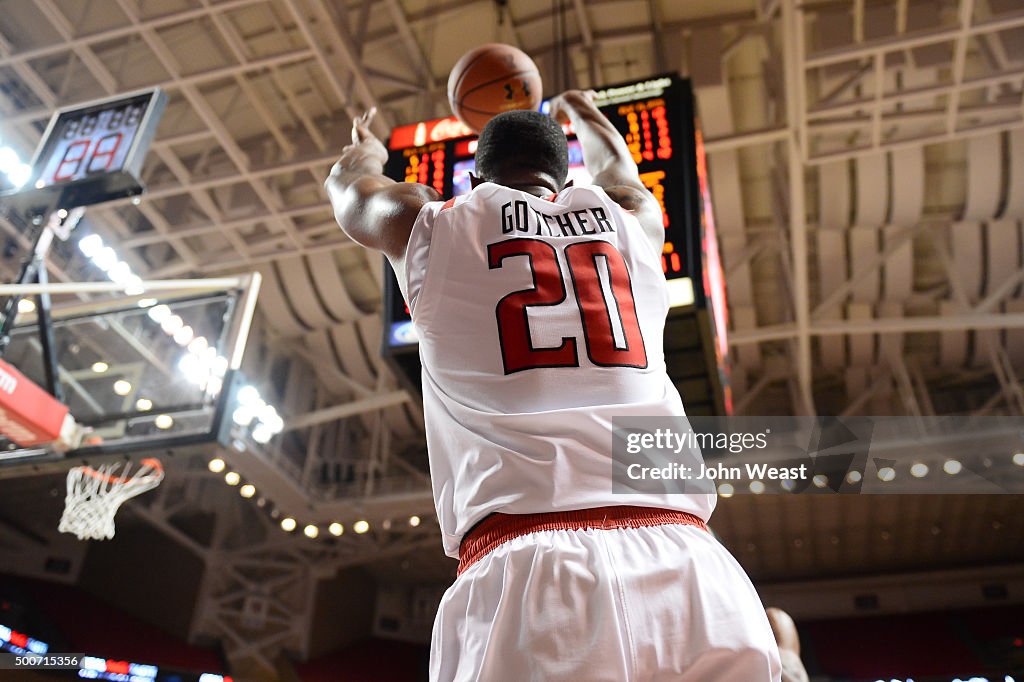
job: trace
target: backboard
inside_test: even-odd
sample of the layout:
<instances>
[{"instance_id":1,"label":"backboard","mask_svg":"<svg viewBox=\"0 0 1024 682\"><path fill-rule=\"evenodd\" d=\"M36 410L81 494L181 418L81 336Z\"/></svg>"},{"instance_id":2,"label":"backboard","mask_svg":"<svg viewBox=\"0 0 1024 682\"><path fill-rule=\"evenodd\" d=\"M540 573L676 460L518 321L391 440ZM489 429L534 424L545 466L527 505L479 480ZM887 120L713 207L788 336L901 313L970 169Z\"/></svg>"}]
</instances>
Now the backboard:
<instances>
[{"instance_id":1,"label":"backboard","mask_svg":"<svg viewBox=\"0 0 1024 682\"><path fill-rule=\"evenodd\" d=\"M224 419L241 380L239 372L259 287L259 274L236 277L140 283L136 295L123 295L113 282L36 285L0 285L0 295L19 293L27 296L44 286L53 299L52 324L58 367L57 373L70 414L87 430L80 446L63 453L43 447L22 447L0 436L0 478L59 472L86 463L92 466L116 459L140 459L147 456L174 457L228 443L231 419ZM37 385L47 386L37 320L27 303L18 317L4 360Z\"/></svg>"}]
</instances>

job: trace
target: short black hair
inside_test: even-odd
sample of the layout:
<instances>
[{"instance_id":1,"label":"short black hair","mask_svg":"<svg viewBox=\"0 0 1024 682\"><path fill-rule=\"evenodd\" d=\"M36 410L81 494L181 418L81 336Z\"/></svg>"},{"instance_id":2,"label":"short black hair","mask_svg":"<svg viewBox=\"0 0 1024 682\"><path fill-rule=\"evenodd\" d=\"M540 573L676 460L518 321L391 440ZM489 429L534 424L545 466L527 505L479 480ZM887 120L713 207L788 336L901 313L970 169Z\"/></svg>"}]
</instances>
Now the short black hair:
<instances>
[{"instance_id":1,"label":"short black hair","mask_svg":"<svg viewBox=\"0 0 1024 682\"><path fill-rule=\"evenodd\" d=\"M568 158L567 139L560 125L548 116L536 111L514 110L498 114L487 123L480 135L475 156L475 174L483 180L490 181L500 177L502 170L517 167L535 169L550 173L561 187L565 182L568 172Z\"/></svg>"}]
</instances>

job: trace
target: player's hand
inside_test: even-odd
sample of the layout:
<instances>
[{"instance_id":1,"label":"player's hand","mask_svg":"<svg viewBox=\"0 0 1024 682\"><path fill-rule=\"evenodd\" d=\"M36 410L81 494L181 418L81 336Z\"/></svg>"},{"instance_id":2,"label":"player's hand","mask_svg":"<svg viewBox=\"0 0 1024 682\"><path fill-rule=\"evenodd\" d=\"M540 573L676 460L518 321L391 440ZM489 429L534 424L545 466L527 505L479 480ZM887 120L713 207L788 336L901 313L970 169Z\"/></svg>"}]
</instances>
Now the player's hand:
<instances>
[{"instance_id":1,"label":"player's hand","mask_svg":"<svg viewBox=\"0 0 1024 682\"><path fill-rule=\"evenodd\" d=\"M384 145L370 129L370 125L377 112L377 108L373 107L354 119L352 130L352 145L346 147L344 151L348 151L351 148L358 147L369 156L383 165L388 160L388 152Z\"/></svg>"},{"instance_id":2,"label":"player's hand","mask_svg":"<svg viewBox=\"0 0 1024 682\"><path fill-rule=\"evenodd\" d=\"M568 90L556 96L549 101L549 116L561 124L569 123L573 116L573 112L578 106L583 105L592 104L596 93L592 90Z\"/></svg>"},{"instance_id":3,"label":"player's hand","mask_svg":"<svg viewBox=\"0 0 1024 682\"><path fill-rule=\"evenodd\" d=\"M354 119L352 129L352 143L344 147L337 163L332 167L329 178L343 172L361 172L367 174L381 174L388 159L388 152L385 146L370 129L370 124L377 112L375 106Z\"/></svg>"}]
</instances>

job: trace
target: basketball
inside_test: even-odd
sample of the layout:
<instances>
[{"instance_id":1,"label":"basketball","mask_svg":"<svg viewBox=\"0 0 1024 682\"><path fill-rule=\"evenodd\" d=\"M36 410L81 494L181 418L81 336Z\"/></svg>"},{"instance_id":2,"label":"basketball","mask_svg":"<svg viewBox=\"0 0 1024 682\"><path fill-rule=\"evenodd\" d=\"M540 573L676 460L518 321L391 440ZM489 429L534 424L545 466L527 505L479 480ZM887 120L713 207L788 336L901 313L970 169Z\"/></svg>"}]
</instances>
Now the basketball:
<instances>
[{"instance_id":1,"label":"basketball","mask_svg":"<svg viewBox=\"0 0 1024 682\"><path fill-rule=\"evenodd\" d=\"M491 118L500 113L512 110L535 110L539 107L542 96L542 81L536 65L530 57L521 50L507 44L484 44L464 54L451 70L448 82L448 98L453 113L468 127L479 133Z\"/></svg>"}]
</instances>

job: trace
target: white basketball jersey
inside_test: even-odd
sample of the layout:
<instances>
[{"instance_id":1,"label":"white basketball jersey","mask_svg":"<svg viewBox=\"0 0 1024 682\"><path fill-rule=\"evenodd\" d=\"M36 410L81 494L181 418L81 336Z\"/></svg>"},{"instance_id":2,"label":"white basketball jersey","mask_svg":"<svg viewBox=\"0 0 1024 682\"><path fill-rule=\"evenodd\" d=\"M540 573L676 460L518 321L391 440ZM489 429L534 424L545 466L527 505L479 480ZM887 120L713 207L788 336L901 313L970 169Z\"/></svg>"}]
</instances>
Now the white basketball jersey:
<instances>
[{"instance_id":1,"label":"white basketball jersey","mask_svg":"<svg viewBox=\"0 0 1024 682\"><path fill-rule=\"evenodd\" d=\"M662 341L669 302L660 257L636 220L596 187L573 187L547 199L488 182L456 200L426 204L415 222L407 249L404 288L420 341L424 411L433 490L446 553L456 558L462 535L490 512L533 513L581 509L607 505L634 505L680 509L708 520L715 504L715 495L612 494L611 472L612 416L683 416L682 399L666 374Z\"/></svg>"}]
</instances>

